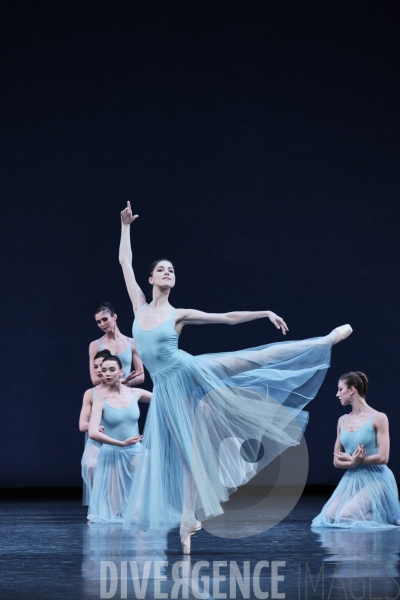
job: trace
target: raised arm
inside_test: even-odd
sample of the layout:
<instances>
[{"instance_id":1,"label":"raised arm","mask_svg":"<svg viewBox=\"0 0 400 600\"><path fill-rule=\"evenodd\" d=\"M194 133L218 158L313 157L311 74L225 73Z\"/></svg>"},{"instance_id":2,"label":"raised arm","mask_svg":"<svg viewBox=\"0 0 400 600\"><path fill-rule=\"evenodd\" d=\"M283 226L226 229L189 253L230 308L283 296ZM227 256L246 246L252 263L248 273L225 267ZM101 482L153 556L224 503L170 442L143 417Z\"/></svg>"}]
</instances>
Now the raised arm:
<instances>
[{"instance_id":1,"label":"raised arm","mask_svg":"<svg viewBox=\"0 0 400 600\"><path fill-rule=\"evenodd\" d=\"M132 266L132 255L130 235L130 224L137 219L138 215L132 215L130 203L129 201L126 208L121 213L121 236L119 252L119 261L121 265L128 293L132 302L134 313L136 313L142 305L146 303L146 299L136 280Z\"/></svg>"},{"instance_id":2,"label":"raised arm","mask_svg":"<svg viewBox=\"0 0 400 600\"><path fill-rule=\"evenodd\" d=\"M97 397L93 402L92 406L92 410L89 427L89 436L90 438L100 442L121 447L129 446L141 441L142 436L138 435L123 441L115 439L99 431L102 414L104 407L103 401Z\"/></svg>"},{"instance_id":3,"label":"raised arm","mask_svg":"<svg viewBox=\"0 0 400 600\"><path fill-rule=\"evenodd\" d=\"M92 395L93 393L91 389L90 389L85 392L83 398L82 407L79 420L79 431L85 432L89 430L89 420L91 411L92 399Z\"/></svg>"},{"instance_id":4,"label":"raised arm","mask_svg":"<svg viewBox=\"0 0 400 600\"><path fill-rule=\"evenodd\" d=\"M362 461L362 465L372 465L387 464L389 460L390 444L388 419L385 413L377 413L374 417L374 424L376 431L376 435L378 452L376 454L364 457Z\"/></svg>"},{"instance_id":5,"label":"raised arm","mask_svg":"<svg viewBox=\"0 0 400 600\"><path fill-rule=\"evenodd\" d=\"M224 313L208 313L192 309L179 309L177 312L175 325L179 334L184 325L189 324L199 325L204 324L227 324L232 325L262 318L268 318L285 335L288 330L287 326L283 319L271 311L239 311Z\"/></svg>"}]
</instances>

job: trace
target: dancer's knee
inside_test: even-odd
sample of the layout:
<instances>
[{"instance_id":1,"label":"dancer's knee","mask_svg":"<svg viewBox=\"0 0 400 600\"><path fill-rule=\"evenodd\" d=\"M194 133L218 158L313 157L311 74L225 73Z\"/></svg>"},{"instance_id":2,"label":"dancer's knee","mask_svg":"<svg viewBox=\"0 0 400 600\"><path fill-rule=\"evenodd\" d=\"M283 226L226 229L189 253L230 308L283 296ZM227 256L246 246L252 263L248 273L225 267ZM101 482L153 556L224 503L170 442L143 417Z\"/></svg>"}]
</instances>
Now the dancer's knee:
<instances>
[{"instance_id":1,"label":"dancer's knee","mask_svg":"<svg viewBox=\"0 0 400 600\"><path fill-rule=\"evenodd\" d=\"M85 465L84 466L89 476L92 476L97 464L97 457L91 456L85 461Z\"/></svg>"},{"instance_id":2,"label":"dancer's knee","mask_svg":"<svg viewBox=\"0 0 400 600\"><path fill-rule=\"evenodd\" d=\"M344 507L340 512L340 519L346 520L353 519L354 519L354 511L349 507Z\"/></svg>"}]
</instances>

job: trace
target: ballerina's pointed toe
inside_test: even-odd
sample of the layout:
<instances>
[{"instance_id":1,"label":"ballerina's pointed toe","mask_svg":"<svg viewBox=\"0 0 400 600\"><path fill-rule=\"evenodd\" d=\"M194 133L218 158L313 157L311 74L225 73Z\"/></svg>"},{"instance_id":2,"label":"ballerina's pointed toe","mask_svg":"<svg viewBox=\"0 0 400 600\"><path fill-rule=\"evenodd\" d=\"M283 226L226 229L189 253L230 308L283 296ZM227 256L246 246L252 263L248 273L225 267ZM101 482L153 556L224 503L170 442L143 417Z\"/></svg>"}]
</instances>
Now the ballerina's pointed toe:
<instances>
[{"instance_id":1,"label":"ballerina's pointed toe","mask_svg":"<svg viewBox=\"0 0 400 600\"><path fill-rule=\"evenodd\" d=\"M182 554L187 555L191 553L191 537L196 533L202 529L202 525L200 524L195 526L182 542Z\"/></svg>"},{"instance_id":2,"label":"ballerina's pointed toe","mask_svg":"<svg viewBox=\"0 0 400 600\"><path fill-rule=\"evenodd\" d=\"M336 343L337 343L345 339L350 336L353 331L352 327L348 324L337 327L332 331L334 331L338 333L338 338Z\"/></svg>"}]
</instances>

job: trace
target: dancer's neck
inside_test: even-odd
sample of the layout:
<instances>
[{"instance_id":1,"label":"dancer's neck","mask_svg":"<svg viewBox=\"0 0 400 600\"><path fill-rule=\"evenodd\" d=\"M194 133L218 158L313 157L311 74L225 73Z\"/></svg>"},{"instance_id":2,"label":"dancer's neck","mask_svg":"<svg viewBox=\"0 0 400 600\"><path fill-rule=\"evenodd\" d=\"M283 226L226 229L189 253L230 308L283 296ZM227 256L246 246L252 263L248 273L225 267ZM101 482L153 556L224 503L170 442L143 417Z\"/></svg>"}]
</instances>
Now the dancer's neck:
<instances>
[{"instance_id":1,"label":"dancer's neck","mask_svg":"<svg viewBox=\"0 0 400 600\"><path fill-rule=\"evenodd\" d=\"M111 394L120 394L121 392L121 383L118 381L117 383L111 384L106 384L107 391Z\"/></svg>"},{"instance_id":2,"label":"dancer's neck","mask_svg":"<svg viewBox=\"0 0 400 600\"><path fill-rule=\"evenodd\" d=\"M153 286L153 295L152 302L148 305L152 308L157 310L161 309L170 308L171 306L169 300L170 288L160 288Z\"/></svg>"},{"instance_id":3,"label":"dancer's neck","mask_svg":"<svg viewBox=\"0 0 400 600\"><path fill-rule=\"evenodd\" d=\"M114 340L121 338L122 338L122 335L117 325L114 326L116 327L112 330L105 333L105 336L107 339Z\"/></svg>"},{"instance_id":4,"label":"dancer's neck","mask_svg":"<svg viewBox=\"0 0 400 600\"><path fill-rule=\"evenodd\" d=\"M358 416L366 412L371 408L367 403L364 398L360 397L358 397L353 400L351 404L352 408L352 412L354 416Z\"/></svg>"}]
</instances>

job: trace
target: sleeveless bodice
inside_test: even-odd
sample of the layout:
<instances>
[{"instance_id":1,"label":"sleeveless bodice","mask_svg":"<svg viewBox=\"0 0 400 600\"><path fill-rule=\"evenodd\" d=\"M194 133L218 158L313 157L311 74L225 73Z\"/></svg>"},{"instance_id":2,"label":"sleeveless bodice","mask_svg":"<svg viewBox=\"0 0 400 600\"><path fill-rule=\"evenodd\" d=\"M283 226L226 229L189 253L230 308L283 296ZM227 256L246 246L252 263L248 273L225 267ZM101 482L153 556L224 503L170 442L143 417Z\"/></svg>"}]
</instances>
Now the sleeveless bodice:
<instances>
[{"instance_id":1,"label":"sleeveless bodice","mask_svg":"<svg viewBox=\"0 0 400 600\"><path fill-rule=\"evenodd\" d=\"M104 427L105 434L115 439L122 441L139 434L138 421L140 413L135 392L132 389L132 401L126 408L118 409L113 407L102 398L104 405L102 419L102 423Z\"/></svg>"},{"instance_id":2,"label":"sleeveless bodice","mask_svg":"<svg viewBox=\"0 0 400 600\"><path fill-rule=\"evenodd\" d=\"M131 372L132 358L132 354L131 343L128 337L128 347L122 353L117 355L121 362L123 371L123 377L125 377ZM99 351L107 349L102 345L100 340L98 340Z\"/></svg>"},{"instance_id":3,"label":"sleeveless bodice","mask_svg":"<svg viewBox=\"0 0 400 600\"><path fill-rule=\"evenodd\" d=\"M174 317L176 310L174 310L169 319L160 325L150 330L145 330L138 326L137 322L137 318L141 309L140 309L135 318L132 331L138 353L140 357L150 374L153 374L170 366L179 359L179 355L184 353L178 349L178 341L179 337L174 326Z\"/></svg>"},{"instance_id":4,"label":"sleeveless bodice","mask_svg":"<svg viewBox=\"0 0 400 600\"><path fill-rule=\"evenodd\" d=\"M372 425L372 420L376 412L375 412L365 424L360 428L353 432L346 431L343 427L343 423L345 420L345 416L343 417L341 425L340 436L340 440L341 444L344 448L346 453L353 454L359 444L365 445L366 455L369 456L377 453L378 451L376 440L376 432Z\"/></svg>"}]
</instances>

